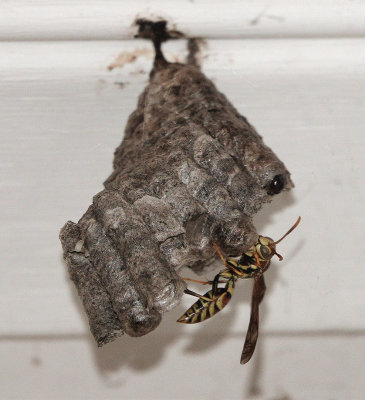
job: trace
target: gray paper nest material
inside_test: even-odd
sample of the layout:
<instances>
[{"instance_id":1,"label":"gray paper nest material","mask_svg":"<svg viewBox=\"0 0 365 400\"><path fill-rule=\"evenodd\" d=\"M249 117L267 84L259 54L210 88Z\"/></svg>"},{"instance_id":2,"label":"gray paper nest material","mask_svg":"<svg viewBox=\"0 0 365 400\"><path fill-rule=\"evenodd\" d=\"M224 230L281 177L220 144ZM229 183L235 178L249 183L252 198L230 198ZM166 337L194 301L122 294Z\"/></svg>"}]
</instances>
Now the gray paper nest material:
<instances>
[{"instance_id":1,"label":"gray paper nest material","mask_svg":"<svg viewBox=\"0 0 365 400\"><path fill-rule=\"evenodd\" d=\"M161 314L170 310L178 304L186 286L175 270L185 266L200 271L217 257L211 242L215 240L226 254L236 255L248 249L258 237L251 219L264 202L270 201L273 195L293 186L285 166L264 143L253 127L248 122L215 87L213 83L195 66L166 62L160 50L160 44L165 27L160 23L159 27L149 24L157 53L149 84L139 98L137 109L129 117L123 141L115 151L114 170L105 183L105 189L94 197L92 204L77 224L70 221L62 228L60 236L70 275L76 286L88 316L91 330L99 347L124 333L133 336L141 336L156 328L161 319Z\"/></svg>"}]
</instances>

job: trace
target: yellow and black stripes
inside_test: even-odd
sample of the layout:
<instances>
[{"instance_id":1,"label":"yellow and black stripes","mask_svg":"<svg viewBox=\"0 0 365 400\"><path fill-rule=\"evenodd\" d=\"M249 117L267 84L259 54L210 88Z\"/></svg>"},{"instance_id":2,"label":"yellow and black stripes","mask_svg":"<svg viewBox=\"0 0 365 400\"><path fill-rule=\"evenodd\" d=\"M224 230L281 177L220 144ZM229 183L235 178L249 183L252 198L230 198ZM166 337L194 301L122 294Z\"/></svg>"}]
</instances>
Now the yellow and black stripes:
<instances>
[{"instance_id":1,"label":"yellow and black stripes","mask_svg":"<svg viewBox=\"0 0 365 400\"><path fill-rule=\"evenodd\" d=\"M226 306L230 300L233 294L234 290L235 282L236 278L232 275L231 276L224 288L216 288L215 292L214 294L213 289L209 290L206 294L202 295L206 298L212 299L209 301L200 297L197 302L192 305L178 320L177 322L185 323L189 324L198 323L210 318L216 314Z\"/></svg>"},{"instance_id":2,"label":"yellow and black stripes","mask_svg":"<svg viewBox=\"0 0 365 400\"><path fill-rule=\"evenodd\" d=\"M188 280L203 284L212 284L212 288L206 294L202 295L185 288L185 293L199 298L176 322L190 324L198 323L210 318L216 314L227 305L233 294L236 280L241 279L254 278L254 286L251 303L251 313L249 325L241 358L241 364L248 362L253 354L258 336L259 316L259 305L263 298L266 288L263 274L269 268L271 258L275 255L281 260L283 259L281 255L276 252L276 245L296 228L300 221L300 216L290 230L278 240L274 242L270 237L259 236L257 242L248 250L239 256L225 258L218 246L215 242L212 243L218 254L225 266L225 269L219 272L212 281L199 281L194 279L186 278ZM221 283L225 283L225 287L217 287Z\"/></svg>"},{"instance_id":3,"label":"yellow and black stripes","mask_svg":"<svg viewBox=\"0 0 365 400\"><path fill-rule=\"evenodd\" d=\"M269 238L259 236L258 242L249 250L237 257L229 257L225 260L216 243L214 246L224 263L226 268L217 274L212 282L212 288L203 296L188 289L184 292L199 298L176 322L191 324L201 322L212 317L225 307L232 297L236 280L252 278L264 273L269 266L271 257L275 254L275 243ZM226 282L224 288L219 288L218 285L222 280Z\"/></svg>"},{"instance_id":4,"label":"yellow and black stripes","mask_svg":"<svg viewBox=\"0 0 365 400\"><path fill-rule=\"evenodd\" d=\"M232 273L232 275L237 275L237 278L244 279L250 278L254 276L259 272L260 272L260 267L256 265L252 262L245 264L242 263L242 255L241 258L238 263L235 258L228 258L226 263L228 272ZM226 274L223 275L226 276Z\"/></svg>"}]
</instances>

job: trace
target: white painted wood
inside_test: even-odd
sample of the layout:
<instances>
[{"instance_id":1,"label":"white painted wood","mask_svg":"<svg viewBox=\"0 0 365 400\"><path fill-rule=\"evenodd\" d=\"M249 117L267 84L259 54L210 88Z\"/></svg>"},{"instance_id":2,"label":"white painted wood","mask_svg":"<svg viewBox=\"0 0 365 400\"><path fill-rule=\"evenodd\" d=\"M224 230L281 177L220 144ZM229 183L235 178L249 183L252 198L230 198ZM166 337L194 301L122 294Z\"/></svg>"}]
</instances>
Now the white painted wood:
<instances>
[{"instance_id":1,"label":"white painted wood","mask_svg":"<svg viewBox=\"0 0 365 400\"><path fill-rule=\"evenodd\" d=\"M363 400L365 389L363 370L365 339L361 337L325 337L313 335L295 337L261 337L253 360L245 366L238 364L242 343L242 336L221 335L195 336L189 337L177 334L168 336L155 332L143 338L125 338L100 349L96 349L93 343L83 340L48 341L12 341L0 343L0 396L2 400L77 399L97 400L101 399L178 400L242 399L253 400L306 400L310 399Z\"/></svg>"},{"instance_id":2,"label":"white painted wood","mask_svg":"<svg viewBox=\"0 0 365 400\"><path fill-rule=\"evenodd\" d=\"M159 17L168 20L173 28L181 31L190 37L219 38L266 37L335 37L364 36L365 30L365 3L361 0L273 0L269 2L265 0L231 0L227 1L213 0L171 0L167 2L162 0L136 0L130 1L108 0L93 0L89 1L77 0L3 0L0 4L0 40L43 40L112 39L131 38L133 34L132 23L138 17L153 18Z\"/></svg>"},{"instance_id":3,"label":"white painted wood","mask_svg":"<svg viewBox=\"0 0 365 400\"><path fill-rule=\"evenodd\" d=\"M365 301L363 293L364 269L359 266L364 235L364 187L363 183L364 147L365 39L342 40L249 40L209 41L202 54L204 71L248 118L287 165L297 186L292 194L280 196L255 219L261 233L277 237L287 230L300 214L304 218L301 226L279 246L285 257L283 263L275 262L267 274L269 288L263 311L263 332L339 331L365 330L363 312ZM141 41L106 42L12 42L0 44L0 92L1 96L0 127L0 294L0 335L79 335L88 331L79 302L65 272L58 235L60 228L67 219L78 220L110 172L113 150L120 142L126 120L147 80L152 58L149 44ZM242 334L248 322L250 283L242 281L230 305L219 317L203 327L179 327L180 334L194 337L214 331L219 335ZM182 42L165 44L168 58L181 60L186 45ZM141 55L121 68L107 69L122 53L132 56L136 52ZM183 310L181 306L165 317L167 331L176 331L175 320ZM184 299L185 307L192 302Z\"/></svg>"}]
</instances>

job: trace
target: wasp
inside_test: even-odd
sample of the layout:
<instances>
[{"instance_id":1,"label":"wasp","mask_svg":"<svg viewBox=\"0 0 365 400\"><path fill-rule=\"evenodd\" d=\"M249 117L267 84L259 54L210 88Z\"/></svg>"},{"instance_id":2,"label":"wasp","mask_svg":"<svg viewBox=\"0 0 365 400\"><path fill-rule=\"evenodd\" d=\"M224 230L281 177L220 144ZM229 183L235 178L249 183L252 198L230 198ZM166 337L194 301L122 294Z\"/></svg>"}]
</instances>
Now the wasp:
<instances>
[{"instance_id":1,"label":"wasp","mask_svg":"<svg viewBox=\"0 0 365 400\"><path fill-rule=\"evenodd\" d=\"M279 243L297 227L302 217L299 217L296 222L279 240L275 241L273 239L259 235L257 242L247 251L240 256L225 258L216 243L212 244L226 267L216 275L213 281L201 281L184 277L184 280L196 282L204 285L211 284L212 288L205 294L201 295L188 289L185 290L185 293L199 298L176 322L189 324L198 323L206 320L215 315L227 305L233 294L237 280L253 278L254 282L251 301L251 312L249 324L241 357L240 363L245 364L250 360L254 352L258 336L259 322L259 305L263 298L266 290L266 287L263 274L269 268L272 256L276 255L280 261L284 258L276 252L276 245ZM217 287L221 283L225 283L225 287Z\"/></svg>"}]
</instances>

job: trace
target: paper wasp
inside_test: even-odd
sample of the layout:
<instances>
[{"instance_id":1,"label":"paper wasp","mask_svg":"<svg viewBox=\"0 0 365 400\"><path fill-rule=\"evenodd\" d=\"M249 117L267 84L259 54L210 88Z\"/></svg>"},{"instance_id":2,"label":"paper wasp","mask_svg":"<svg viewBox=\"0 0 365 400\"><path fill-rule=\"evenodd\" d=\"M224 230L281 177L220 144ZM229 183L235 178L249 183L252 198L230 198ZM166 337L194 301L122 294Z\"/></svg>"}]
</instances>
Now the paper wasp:
<instances>
[{"instance_id":1,"label":"paper wasp","mask_svg":"<svg viewBox=\"0 0 365 400\"><path fill-rule=\"evenodd\" d=\"M254 283L251 302L251 314L240 363L245 364L250 360L254 352L258 336L259 322L259 305L264 296L266 288L263 274L268 269L272 256L277 255L280 261L284 258L276 252L276 245L280 242L297 227L302 217L299 217L295 224L289 230L289 231L278 240L274 242L270 237L259 236L258 241L247 251L240 256L225 258L216 243L212 243L218 253L226 268L219 272L212 281L202 281L186 278L183 279L204 284L212 284L212 289L203 295L201 295L188 289L185 290L185 293L199 298L176 322L189 324L198 323L210 318L216 314L227 305L233 295L235 284L238 279L243 279L254 278ZM225 283L225 287L218 287L218 283Z\"/></svg>"}]
</instances>

